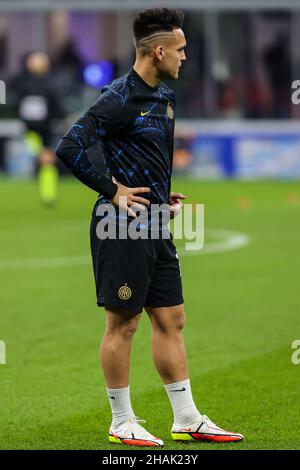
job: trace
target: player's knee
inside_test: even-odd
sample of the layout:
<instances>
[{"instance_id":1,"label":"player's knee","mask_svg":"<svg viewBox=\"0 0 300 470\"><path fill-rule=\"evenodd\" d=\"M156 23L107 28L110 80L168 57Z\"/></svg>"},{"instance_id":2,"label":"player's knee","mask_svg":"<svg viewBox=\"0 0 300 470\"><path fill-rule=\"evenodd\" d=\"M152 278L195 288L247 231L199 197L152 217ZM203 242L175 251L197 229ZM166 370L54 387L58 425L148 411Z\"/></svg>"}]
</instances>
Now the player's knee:
<instances>
[{"instance_id":1,"label":"player's knee","mask_svg":"<svg viewBox=\"0 0 300 470\"><path fill-rule=\"evenodd\" d=\"M123 317L118 317L117 321L110 322L107 326L107 330L108 334L120 336L128 338L133 336L137 329L139 320L142 314L138 314L130 317L125 316Z\"/></svg>"},{"instance_id":2,"label":"player's knee","mask_svg":"<svg viewBox=\"0 0 300 470\"><path fill-rule=\"evenodd\" d=\"M133 336L137 329L140 316L141 315L138 315L132 318L122 325L121 331L120 331L124 336L129 337Z\"/></svg>"},{"instance_id":3,"label":"player's knee","mask_svg":"<svg viewBox=\"0 0 300 470\"><path fill-rule=\"evenodd\" d=\"M185 325L185 313L183 310L179 310L176 314L174 320L174 328L179 331L182 331Z\"/></svg>"},{"instance_id":4,"label":"player's knee","mask_svg":"<svg viewBox=\"0 0 300 470\"><path fill-rule=\"evenodd\" d=\"M167 334L176 332L181 333L184 327L185 323L185 311L181 308L174 308L170 314L161 315L153 319L153 324L154 328L160 330L162 333Z\"/></svg>"}]
</instances>

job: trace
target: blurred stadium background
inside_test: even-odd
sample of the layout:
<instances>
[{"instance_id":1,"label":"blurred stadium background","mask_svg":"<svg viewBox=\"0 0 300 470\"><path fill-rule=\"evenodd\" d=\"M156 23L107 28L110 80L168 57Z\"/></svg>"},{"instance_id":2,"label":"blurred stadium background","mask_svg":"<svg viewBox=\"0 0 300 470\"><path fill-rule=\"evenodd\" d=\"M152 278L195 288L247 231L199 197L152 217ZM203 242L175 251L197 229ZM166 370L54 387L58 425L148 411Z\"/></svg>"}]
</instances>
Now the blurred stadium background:
<instances>
[{"instance_id":1,"label":"blurred stadium background","mask_svg":"<svg viewBox=\"0 0 300 470\"><path fill-rule=\"evenodd\" d=\"M1 97L0 116L0 340L6 341L7 365L0 365L0 448L107 449L106 435L110 413L97 363L97 350L104 324L104 315L96 307L89 251L88 224L96 194L75 181L53 156L56 144L72 122L94 102L103 86L132 67L134 57L131 30L133 14L140 9L161 6L182 8L186 14L184 29L187 40L187 59L178 81L169 84L177 93L176 130L173 189L187 193L190 202L205 204L205 246L204 251L187 257L179 240L187 315L186 338L194 394L201 410L226 427L246 434L245 442L229 449L300 449L296 406L300 395L299 370L291 360L293 340L300 339L299 314L300 105L292 104L292 81L300 79L300 0L187 0L183 1L121 0L0 0L0 78L6 85L6 101ZM151 363L149 325L145 315L135 340L131 383L135 409L166 442L166 448L185 449L185 445L169 443L171 414L160 383ZM213 445L195 444L195 449L211 449ZM58 174L59 180L57 201L55 186ZM54 171L43 175L43 167Z\"/></svg>"}]
</instances>

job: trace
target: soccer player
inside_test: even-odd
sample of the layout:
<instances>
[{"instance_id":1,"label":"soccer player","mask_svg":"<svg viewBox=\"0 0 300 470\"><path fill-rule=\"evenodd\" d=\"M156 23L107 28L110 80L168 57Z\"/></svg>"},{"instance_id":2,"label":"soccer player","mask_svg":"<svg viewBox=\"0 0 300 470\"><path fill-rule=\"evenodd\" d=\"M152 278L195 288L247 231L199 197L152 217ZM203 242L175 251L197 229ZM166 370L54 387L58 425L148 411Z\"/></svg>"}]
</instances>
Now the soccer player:
<instances>
[{"instance_id":1,"label":"soccer player","mask_svg":"<svg viewBox=\"0 0 300 470\"><path fill-rule=\"evenodd\" d=\"M57 149L57 155L79 180L100 194L93 210L90 234L98 306L104 306L106 313L106 328L100 350L100 360L105 377L108 397L112 412L112 421L109 431L109 442L141 446L163 446L162 440L149 433L142 425L143 421L135 416L130 402L129 369L132 340L144 307L151 321L153 358L155 365L161 377L174 414L174 421L171 432L172 439L176 441L209 441L222 442L243 440L243 435L226 431L217 426L197 409L192 396L183 337L185 317L179 263L173 241L160 236L156 239L106 238L98 237L96 233L101 206L116 208L116 224L122 226L121 209L128 212L127 222L136 216L136 209L148 211L153 204L167 204L171 213L176 215L181 204L180 200L186 198L183 194L170 192L173 153L175 98L173 91L162 81L166 79L177 79L181 65L186 60L185 51L186 42L182 27L184 14L180 11L163 8L143 11L135 17L133 27L136 61L130 71L104 88L98 100L73 126L64 136ZM97 147L96 142L100 142L102 151Z\"/></svg>"}]
</instances>

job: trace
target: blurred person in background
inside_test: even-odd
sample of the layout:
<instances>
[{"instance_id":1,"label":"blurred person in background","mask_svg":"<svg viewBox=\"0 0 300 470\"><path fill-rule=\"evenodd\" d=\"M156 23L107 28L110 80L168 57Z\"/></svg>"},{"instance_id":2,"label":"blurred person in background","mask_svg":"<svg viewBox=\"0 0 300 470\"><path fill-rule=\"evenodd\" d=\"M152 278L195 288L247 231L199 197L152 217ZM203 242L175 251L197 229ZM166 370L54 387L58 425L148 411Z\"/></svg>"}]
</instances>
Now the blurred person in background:
<instances>
[{"instance_id":1,"label":"blurred person in background","mask_svg":"<svg viewBox=\"0 0 300 470\"><path fill-rule=\"evenodd\" d=\"M7 71L6 73L8 54L8 39L5 33L0 31L0 79L7 83ZM5 153L4 148L4 144L6 140L5 136L0 134L0 174L5 168L5 159L4 157ZM7 106L0 106L0 121L9 117L7 113Z\"/></svg>"},{"instance_id":2,"label":"blurred person in background","mask_svg":"<svg viewBox=\"0 0 300 470\"><path fill-rule=\"evenodd\" d=\"M23 66L21 72L12 79L10 86L13 106L18 116L24 123L26 127L26 132L25 139L32 152L38 157L38 169L39 191L41 201L48 206L54 205L57 199L57 191L58 173L56 167L56 158L55 153L51 145L52 141L52 120L60 115L60 109L57 98L51 83L50 70L50 59L46 53L37 51L28 53L23 60Z\"/></svg>"},{"instance_id":3,"label":"blurred person in background","mask_svg":"<svg viewBox=\"0 0 300 470\"><path fill-rule=\"evenodd\" d=\"M268 78L271 89L272 101L271 117L285 119L290 117L291 100L290 99L291 75L290 39L286 34L281 33L277 36L272 44L268 47L266 49L263 54L263 61L265 65Z\"/></svg>"},{"instance_id":4,"label":"blurred person in background","mask_svg":"<svg viewBox=\"0 0 300 470\"><path fill-rule=\"evenodd\" d=\"M55 53L53 59L53 67L52 84L60 103L61 110L66 116L82 109L82 98L84 91L83 74L84 62L76 46L75 42L72 38L68 38Z\"/></svg>"}]
</instances>

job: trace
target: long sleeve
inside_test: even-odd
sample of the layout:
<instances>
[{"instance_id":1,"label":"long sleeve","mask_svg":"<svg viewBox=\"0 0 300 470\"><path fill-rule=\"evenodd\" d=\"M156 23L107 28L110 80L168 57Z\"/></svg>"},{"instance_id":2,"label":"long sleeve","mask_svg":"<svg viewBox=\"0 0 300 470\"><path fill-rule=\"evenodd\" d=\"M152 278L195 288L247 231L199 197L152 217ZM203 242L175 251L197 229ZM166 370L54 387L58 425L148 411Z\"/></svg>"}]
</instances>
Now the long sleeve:
<instances>
[{"instance_id":1,"label":"long sleeve","mask_svg":"<svg viewBox=\"0 0 300 470\"><path fill-rule=\"evenodd\" d=\"M122 96L113 89L109 88L102 93L96 102L69 130L64 136L57 147L56 152L58 157L80 181L92 189L110 199L117 193L117 185L113 183L112 178L108 171L100 171L99 167L89 160L87 150L98 141L104 138L109 137L110 133L118 131L122 125L120 118L120 112L124 104L124 100Z\"/></svg>"}]
</instances>

